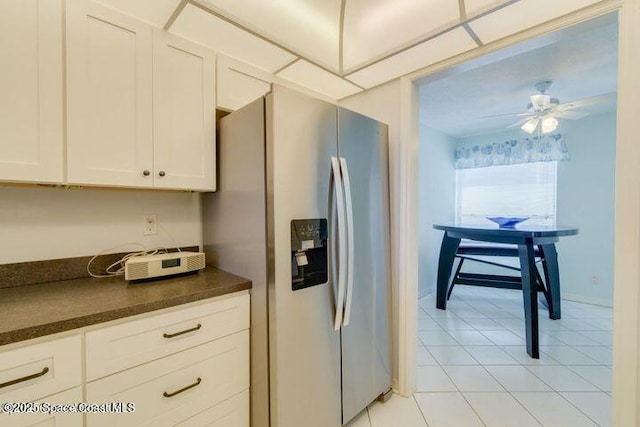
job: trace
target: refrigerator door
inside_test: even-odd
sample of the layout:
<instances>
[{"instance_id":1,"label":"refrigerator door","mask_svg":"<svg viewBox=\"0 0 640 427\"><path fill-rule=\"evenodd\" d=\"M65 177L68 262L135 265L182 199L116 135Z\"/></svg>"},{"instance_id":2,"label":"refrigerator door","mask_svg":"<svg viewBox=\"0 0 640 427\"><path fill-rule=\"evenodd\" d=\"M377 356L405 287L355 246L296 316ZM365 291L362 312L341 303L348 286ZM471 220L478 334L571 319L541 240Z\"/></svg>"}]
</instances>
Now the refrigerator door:
<instances>
[{"instance_id":1,"label":"refrigerator door","mask_svg":"<svg viewBox=\"0 0 640 427\"><path fill-rule=\"evenodd\" d=\"M331 165L331 157L337 156L337 142L336 107L279 86L274 85L272 93L267 96L266 132L267 138L266 151L267 219L269 335L271 408L271 427L333 427L341 425L340 372L340 332L334 331L335 295L332 270L328 276L330 282L292 291L291 220L329 218L328 200Z\"/></svg>"},{"instance_id":2,"label":"refrigerator door","mask_svg":"<svg viewBox=\"0 0 640 427\"><path fill-rule=\"evenodd\" d=\"M348 422L378 396L391 387L391 359L389 322L390 278L390 240L387 126L351 111L339 108L338 113L339 156L345 159L351 188L353 215L353 281L350 308L346 308L350 313L348 325L344 325L341 331L343 424Z\"/></svg>"}]
</instances>

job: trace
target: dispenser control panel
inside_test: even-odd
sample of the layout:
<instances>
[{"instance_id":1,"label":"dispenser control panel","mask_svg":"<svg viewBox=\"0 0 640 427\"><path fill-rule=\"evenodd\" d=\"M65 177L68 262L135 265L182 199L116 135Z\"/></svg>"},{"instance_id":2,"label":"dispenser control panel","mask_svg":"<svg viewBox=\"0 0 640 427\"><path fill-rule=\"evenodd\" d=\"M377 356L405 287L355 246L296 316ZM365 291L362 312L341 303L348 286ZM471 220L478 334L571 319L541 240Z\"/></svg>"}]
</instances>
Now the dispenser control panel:
<instances>
[{"instance_id":1,"label":"dispenser control panel","mask_svg":"<svg viewBox=\"0 0 640 427\"><path fill-rule=\"evenodd\" d=\"M292 290L297 290L326 283L328 279L327 230L327 219L300 219L302 220L291 220L291 262Z\"/></svg>"}]
</instances>

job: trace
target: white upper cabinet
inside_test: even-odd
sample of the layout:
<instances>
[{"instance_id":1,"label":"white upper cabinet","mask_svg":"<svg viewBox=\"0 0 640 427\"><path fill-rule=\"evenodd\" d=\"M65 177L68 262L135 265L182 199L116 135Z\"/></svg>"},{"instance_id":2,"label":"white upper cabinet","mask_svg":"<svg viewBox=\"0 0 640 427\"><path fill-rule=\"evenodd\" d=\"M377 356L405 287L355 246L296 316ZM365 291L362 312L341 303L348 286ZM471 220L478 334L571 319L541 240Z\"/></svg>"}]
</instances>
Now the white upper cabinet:
<instances>
[{"instance_id":1,"label":"white upper cabinet","mask_svg":"<svg viewBox=\"0 0 640 427\"><path fill-rule=\"evenodd\" d=\"M67 175L69 183L78 184L148 187L153 186L152 102L152 28L146 24L115 12L98 4L84 0L68 0L67 7Z\"/></svg>"},{"instance_id":2,"label":"white upper cabinet","mask_svg":"<svg viewBox=\"0 0 640 427\"><path fill-rule=\"evenodd\" d=\"M0 0L0 56L2 63L0 70L0 181L51 182L58 183L63 181L63 71L62 60L63 21L61 0Z\"/></svg>"},{"instance_id":3,"label":"white upper cabinet","mask_svg":"<svg viewBox=\"0 0 640 427\"><path fill-rule=\"evenodd\" d=\"M147 24L88 0L68 0L67 13L67 182L74 184L210 191L215 190L215 54L205 48L153 28Z\"/></svg>"},{"instance_id":4,"label":"white upper cabinet","mask_svg":"<svg viewBox=\"0 0 640 427\"><path fill-rule=\"evenodd\" d=\"M154 158L154 184L156 188L183 189L206 191L215 191L215 56L212 51L156 29L154 33L153 60L153 68Z\"/></svg>"}]
</instances>

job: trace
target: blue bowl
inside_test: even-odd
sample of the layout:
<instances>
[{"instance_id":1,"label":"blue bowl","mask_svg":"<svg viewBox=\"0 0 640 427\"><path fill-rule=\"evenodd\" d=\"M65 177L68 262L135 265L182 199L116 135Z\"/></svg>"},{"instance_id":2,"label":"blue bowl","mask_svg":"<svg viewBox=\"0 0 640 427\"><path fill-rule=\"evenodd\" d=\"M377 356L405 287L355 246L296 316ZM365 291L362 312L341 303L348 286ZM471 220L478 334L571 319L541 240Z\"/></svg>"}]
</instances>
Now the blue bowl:
<instances>
[{"instance_id":1,"label":"blue bowl","mask_svg":"<svg viewBox=\"0 0 640 427\"><path fill-rule=\"evenodd\" d=\"M485 217L494 223L498 224L499 228L514 228L518 224L529 219L529 217Z\"/></svg>"}]
</instances>

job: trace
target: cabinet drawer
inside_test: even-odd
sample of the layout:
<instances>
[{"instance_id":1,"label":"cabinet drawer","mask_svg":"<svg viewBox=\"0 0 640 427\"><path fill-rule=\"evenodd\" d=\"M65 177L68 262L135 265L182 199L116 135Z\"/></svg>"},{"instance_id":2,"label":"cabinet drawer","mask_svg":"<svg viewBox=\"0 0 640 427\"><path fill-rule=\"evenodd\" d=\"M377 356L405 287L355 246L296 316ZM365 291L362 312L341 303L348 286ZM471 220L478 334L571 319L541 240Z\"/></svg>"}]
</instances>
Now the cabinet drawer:
<instances>
[{"instance_id":1,"label":"cabinet drawer","mask_svg":"<svg viewBox=\"0 0 640 427\"><path fill-rule=\"evenodd\" d=\"M89 426L169 426L186 419L232 396L241 392L249 387L249 330L240 332L114 375L87 384L87 401L92 403L113 402L131 402L135 404L135 412L120 414L87 414L87 421Z\"/></svg>"},{"instance_id":2,"label":"cabinet drawer","mask_svg":"<svg viewBox=\"0 0 640 427\"><path fill-rule=\"evenodd\" d=\"M0 402L8 401L17 402L31 401L80 385L82 381L81 344L81 337L77 335L2 352L0 347Z\"/></svg>"},{"instance_id":3,"label":"cabinet drawer","mask_svg":"<svg viewBox=\"0 0 640 427\"><path fill-rule=\"evenodd\" d=\"M249 295L245 294L208 303L105 328L86 333L86 357L87 381L91 381L201 344L249 328Z\"/></svg>"},{"instance_id":4,"label":"cabinet drawer","mask_svg":"<svg viewBox=\"0 0 640 427\"><path fill-rule=\"evenodd\" d=\"M249 427L250 423L249 410L249 390L245 391L226 400L176 425L177 427Z\"/></svg>"},{"instance_id":5,"label":"cabinet drawer","mask_svg":"<svg viewBox=\"0 0 640 427\"><path fill-rule=\"evenodd\" d=\"M50 413L28 413L20 414L16 413L12 414L0 413L0 425L7 427L39 427L52 426L79 427L83 427L83 417L82 413ZM61 405L74 404L82 402L82 387L78 387L47 397L37 402L40 403L44 402L51 405Z\"/></svg>"}]
</instances>

